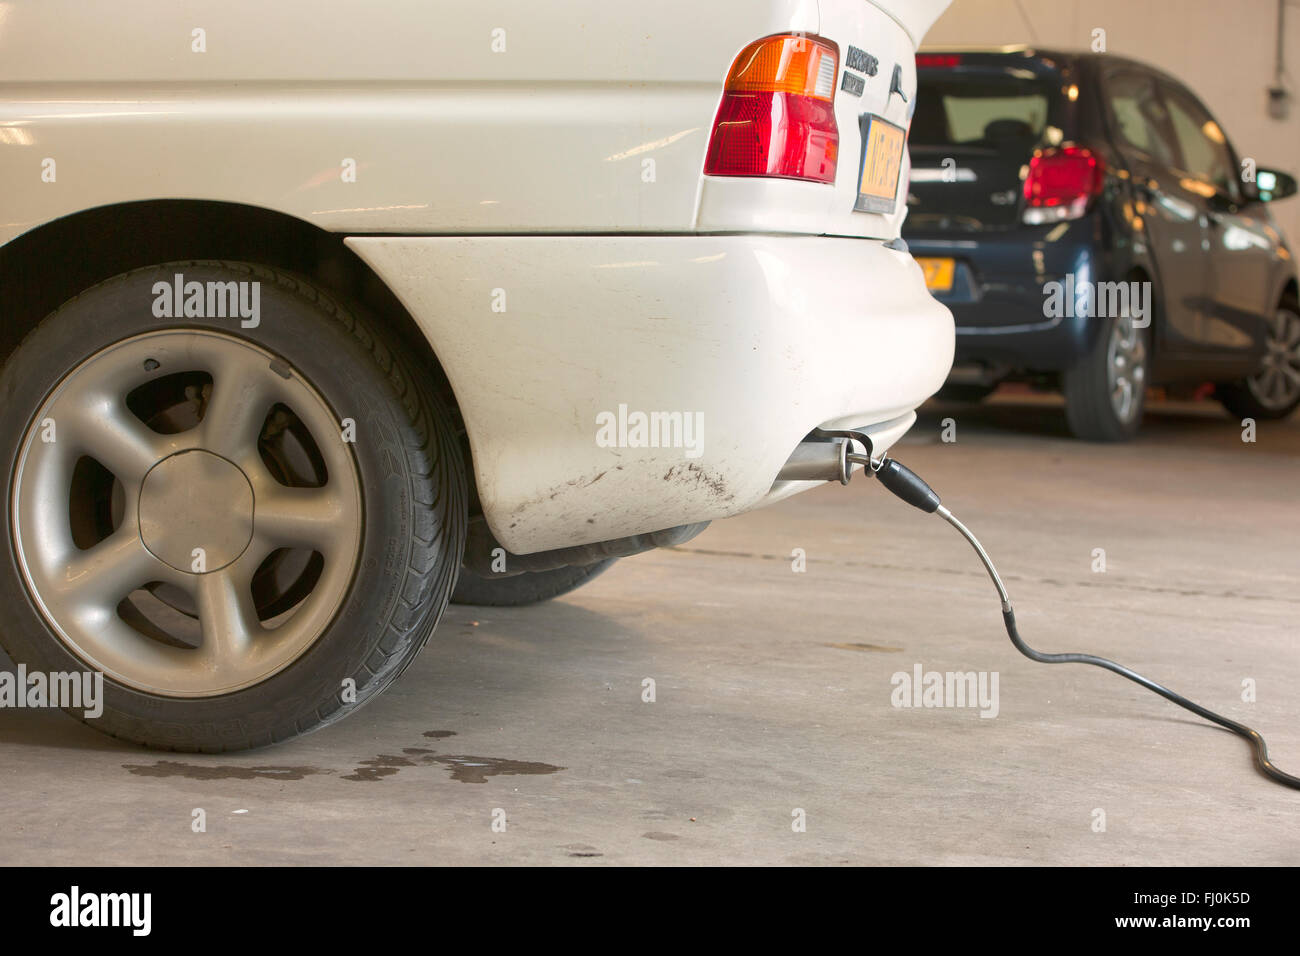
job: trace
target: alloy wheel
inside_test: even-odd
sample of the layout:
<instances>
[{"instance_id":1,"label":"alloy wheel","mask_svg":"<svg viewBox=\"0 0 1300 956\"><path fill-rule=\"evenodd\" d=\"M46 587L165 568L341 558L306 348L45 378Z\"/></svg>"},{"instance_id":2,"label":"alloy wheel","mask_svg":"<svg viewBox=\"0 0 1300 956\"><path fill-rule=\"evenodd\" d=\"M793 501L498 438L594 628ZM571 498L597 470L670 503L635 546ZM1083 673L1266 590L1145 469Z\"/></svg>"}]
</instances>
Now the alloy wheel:
<instances>
[{"instance_id":1,"label":"alloy wheel","mask_svg":"<svg viewBox=\"0 0 1300 956\"><path fill-rule=\"evenodd\" d=\"M1271 409L1285 409L1294 403L1300 394L1300 315L1288 309L1279 309L1268 325L1266 336L1266 351L1261 370L1246 379L1248 390L1260 404Z\"/></svg>"},{"instance_id":2,"label":"alloy wheel","mask_svg":"<svg viewBox=\"0 0 1300 956\"><path fill-rule=\"evenodd\" d=\"M1136 326L1131 315L1118 316L1112 326L1108 345L1107 364L1107 381L1112 407L1118 419L1123 422L1130 422L1139 412L1146 383L1146 346L1141 332Z\"/></svg>"},{"instance_id":3,"label":"alloy wheel","mask_svg":"<svg viewBox=\"0 0 1300 956\"><path fill-rule=\"evenodd\" d=\"M219 331L187 329L145 333L104 348L83 361L56 386L32 420L22 441L12 485L12 528L19 568L31 596L50 628L80 659L121 684L164 697L207 697L231 693L267 679L305 654L335 616L355 572L362 528L361 489L356 463L325 400L281 359L245 340Z\"/></svg>"}]
</instances>

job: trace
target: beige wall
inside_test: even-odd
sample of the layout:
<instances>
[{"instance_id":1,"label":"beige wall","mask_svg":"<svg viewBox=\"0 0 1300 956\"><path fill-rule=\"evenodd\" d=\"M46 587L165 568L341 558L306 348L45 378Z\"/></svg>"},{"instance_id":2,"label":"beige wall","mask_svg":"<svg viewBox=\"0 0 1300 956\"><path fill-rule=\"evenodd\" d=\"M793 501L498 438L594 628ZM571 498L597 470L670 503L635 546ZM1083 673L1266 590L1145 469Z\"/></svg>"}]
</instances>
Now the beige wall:
<instances>
[{"instance_id":1,"label":"beige wall","mask_svg":"<svg viewBox=\"0 0 1300 956\"><path fill-rule=\"evenodd\" d=\"M1293 100L1289 117L1281 122L1268 117L1266 89L1274 83L1277 0L968 0L956 0L926 36L925 46L1026 43L1073 49L1090 49L1093 28L1105 29L1107 50L1151 62L1181 79L1203 99L1229 135L1243 157L1253 157L1260 164L1300 174L1300 96ZM1300 0L1287 0L1285 56L1289 75L1300 78ZM1273 211L1291 241L1300 243L1300 196L1277 203ZM1286 86L1300 95L1300 85L1287 79Z\"/></svg>"}]
</instances>

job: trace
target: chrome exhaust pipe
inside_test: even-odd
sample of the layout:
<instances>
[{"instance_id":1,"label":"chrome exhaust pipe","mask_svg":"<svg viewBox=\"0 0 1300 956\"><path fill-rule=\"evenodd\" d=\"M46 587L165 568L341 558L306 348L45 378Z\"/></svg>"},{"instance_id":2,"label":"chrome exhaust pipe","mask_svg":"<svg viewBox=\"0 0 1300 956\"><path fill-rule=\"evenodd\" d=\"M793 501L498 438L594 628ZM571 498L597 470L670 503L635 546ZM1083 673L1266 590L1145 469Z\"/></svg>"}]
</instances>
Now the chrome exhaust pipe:
<instances>
[{"instance_id":1,"label":"chrome exhaust pipe","mask_svg":"<svg viewBox=\"0 0 1300 956\"><path fill-rule=\"evenodd\" d=\"M805 441L800 443L777 475L777 481L793 480L838 481L846 486L850 481L853 465L848 461L849 441L841 437L826 441Z\"/></svg>"}]
</instances>

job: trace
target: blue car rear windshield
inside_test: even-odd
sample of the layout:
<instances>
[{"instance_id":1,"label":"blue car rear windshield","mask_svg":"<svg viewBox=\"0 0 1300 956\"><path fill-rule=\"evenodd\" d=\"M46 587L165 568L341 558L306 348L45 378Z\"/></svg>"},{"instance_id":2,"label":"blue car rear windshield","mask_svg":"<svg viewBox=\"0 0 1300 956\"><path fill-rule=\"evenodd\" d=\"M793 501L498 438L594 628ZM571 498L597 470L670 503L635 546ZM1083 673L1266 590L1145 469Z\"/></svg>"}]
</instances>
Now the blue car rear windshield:
<instances>
[{"instance_id":1,"label":"blue car rear windshield","mask_svg":"<svg viewBox=\"0 0 1300 956\"><path fill-rule=\"evenodd\" d=\"M911 124L909 142L915 146L941 146L998 148L1019 143L1030 146L1039 140L1047 123L1053 87L1041 79L1001 74L990 76L963 76L947 72L937 75L925 71L919 76L917 108Z\"/></svg>"}]
</instances>

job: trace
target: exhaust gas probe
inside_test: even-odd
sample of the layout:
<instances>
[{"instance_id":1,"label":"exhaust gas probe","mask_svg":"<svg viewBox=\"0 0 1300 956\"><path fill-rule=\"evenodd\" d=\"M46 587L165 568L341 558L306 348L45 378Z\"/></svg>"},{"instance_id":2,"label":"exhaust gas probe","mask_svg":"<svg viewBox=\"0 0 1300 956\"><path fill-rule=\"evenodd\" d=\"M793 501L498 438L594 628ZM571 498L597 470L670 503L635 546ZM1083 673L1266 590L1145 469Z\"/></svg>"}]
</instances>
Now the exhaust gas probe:
<instances>
[{"instance_id":1,"label":"exhaust gas probe","mask_svg":"<svg viewBox=\"0 0 1300 956\"><path fill-rule=\"evenodd\" d=\"M959 532L974 549L999 594L1003 620L1009 638L1018 651L1034 661L1053 664L1072 663L1088 664L1109 670L1161 696L1175 704L1244 738L1252 744L1256 761L1261 771L1274 781L1300 790L1300 779L1277 768L1270 760L1263 736L1251 727L1223 716L1116 662L1094 655L1078 653L1043 653L1029 646L1020 636L1008 593L991 559L975 535L942 504L939 497L920 477L897 461L886 456L873 457L871 437L859 431L818 431L820 439L841 439L832 446L820 445L829 452L833 446L834 459L827 458L824 453L819 456L823 469L829 465L837 471L833 476L846 485L854 463L860 464L873 473L884 487L907 503L927 513L936 513ZM864 455L851 451L852 440L861 443L866 451Z\"/></svg>"}]
</instances>

